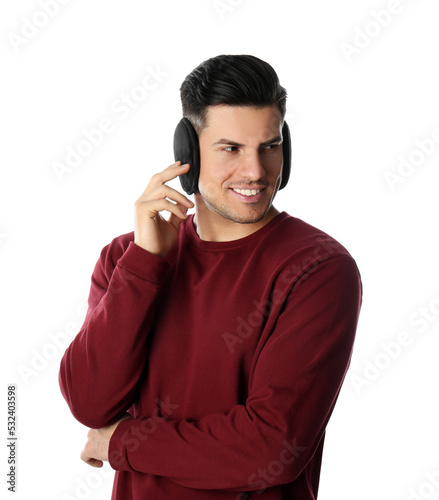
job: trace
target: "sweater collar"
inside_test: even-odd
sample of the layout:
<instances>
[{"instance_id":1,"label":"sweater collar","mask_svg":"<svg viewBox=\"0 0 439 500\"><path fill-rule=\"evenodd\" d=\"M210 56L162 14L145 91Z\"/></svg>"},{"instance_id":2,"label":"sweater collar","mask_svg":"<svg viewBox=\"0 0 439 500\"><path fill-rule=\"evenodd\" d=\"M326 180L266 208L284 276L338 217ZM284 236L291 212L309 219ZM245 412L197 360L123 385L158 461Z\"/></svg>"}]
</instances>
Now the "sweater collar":
<instances>
[{"instance_id":1,"label":"sweater collar","mask_svg":"<svg viewBox=\"0 0 439 500\"><path fill-rule=\"evenodd\" d=\"M266 224L262 228L247 236L234 240L218 242L201 240L197 233L193 222L194 214L190 215L183 224L185 233L187 237L193 245L200 249L208 251L220 251L235 248L243 247L254 243L263 238L284 220L290 216L284 211L278 214L274 217Z\"/></svg>"}]
</instances>

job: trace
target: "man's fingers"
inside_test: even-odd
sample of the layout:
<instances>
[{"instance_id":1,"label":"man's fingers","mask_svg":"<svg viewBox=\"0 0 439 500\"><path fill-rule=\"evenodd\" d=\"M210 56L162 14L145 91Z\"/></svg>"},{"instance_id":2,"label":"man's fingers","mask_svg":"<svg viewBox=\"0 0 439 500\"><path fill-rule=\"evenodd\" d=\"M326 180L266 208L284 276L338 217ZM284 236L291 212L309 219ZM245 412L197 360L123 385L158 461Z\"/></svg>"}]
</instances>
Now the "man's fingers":
<instances>
[{"instance_id":1,"label":"man's fingers","mask_svg":"<svg viewBox=\"0 0 439 500\"><path fill-rule=\"evenodd\" d=\"M136 200L135 205L136 208L142 205L143 203L166 198L174 202L184 205L189 208L194 207L194 203L188 198L184 195L175 189L158 180L154 180L155 175L153 177L145 190L140 197ZM162 173L161 174L155 174L160 177Z\"/></svg>"},{"instance_id":2,"label":"man's fingers","mask_svg":"<svg viewBox=\"0 0 439 500\"><path fill-rule=\"evenodd\" d=\"M103 461L95 459L94 460L93 458L86 461L85 462L89 465L96 468L100 468L103 467Z\"/></svg>"},{"instance_id":3,"label":"man's fingers","mask_svg":"<svg viewBox=\"0 0 439 500\"><path fill-rule=\"evenodd\" d=\"M186 212L187 212L188 207L178 203L174 203L164 198L160 199L142 203L137 206L136 215L136 219L141 220L142 218L142 214L146 214L147 216L151 216L156 217L161 211L165 210L178 217L185 219L187 216Z\"/></svg>"},{"instance_id":4,"label":"man's fingers","mask_svg":"<svg viewBox=\"0 0 439 500\"><path fill-rule=\"evenodd\" d=\"M87 441L85 447L81 453L80 458L86 463L91 466L99 468L103 466L103 461L100 459L94 457L98 456L97 440L98 440L100 436L99 430L93 429L89 429L87 436Z\"/></svg>"},{"instance_id":5,"label":"man's fingers","mask_svg":"<svg viewBox=\"0 0 439 500\"><path fill-rule=\"evenodd\" d=\"M189 208L190 208L194 207L194 203L181 193L175 189L168 186L164 185L164 193L165 197L173 201L181 204Z\"/></svg>"},{"instance_id":6,"label":"man's fingers","mask_svg":"<svg viewBox=\"0 0 439 500\"><path fill-rule=\"evenodd\" d=\"M179 209L180 211L178 215L172 212L169 219L169 223L176 229L178 229L178 228L183 221L183 220L187 218L187 207L179 204L180 203L176 203L175 205L176 209Z\"/></svg>"},{"instance_id":7,"label":"man's fingers","mask_svg":"<svg viewBox=\"0 0 439 500\"><path fill-rule=\"evenodd\" d=\"M81 453L80 458L86 463L91 466L98 468L103 467L103 461L90 457L85 448Z\"/></svg>"},{"instance_id":8,"label":"man's fingers","mask_svg":"<svg viewBox=\"0 0 439 500\"><path fill-rule=\"evenodd\" d=\"M135 203L135 215L134 242L141 247L153 254L164 257L176 242L176 230L181 222L187 218L187 209L194 207L194 203L177 190L170 187L166 183L189 171L190 165L178 161L161 172L154 175L143 193ZM159 213L164 210L171 214L170 220L165 220Z\"/></svg>"},{"instance_id":9,"label":"man's fingers","mask_svg":"<svg viewBox=\"0 0 439 500\"><path fill-rule=\"evenodd\" d=\"M190 164L183 164L179 161L168 167L164 170L152 176L149 186L153 187L168 182L185 173L190 169Z\"/></svg>"},{"instance_id":10,"label":"man's fingers","mask_svg":"<svg viewBox=\"0 0 439 500\"><path fill-rule=\"evenodd\" d=\"M194 207L194 203L181 193L175 189L163 184L159 186L153 191L149 191L148 193L145 193L136 201L135 206L143 203L164 198L166 198L174 202L178 202L190 208Z\"/></svg>"}]
</instances>

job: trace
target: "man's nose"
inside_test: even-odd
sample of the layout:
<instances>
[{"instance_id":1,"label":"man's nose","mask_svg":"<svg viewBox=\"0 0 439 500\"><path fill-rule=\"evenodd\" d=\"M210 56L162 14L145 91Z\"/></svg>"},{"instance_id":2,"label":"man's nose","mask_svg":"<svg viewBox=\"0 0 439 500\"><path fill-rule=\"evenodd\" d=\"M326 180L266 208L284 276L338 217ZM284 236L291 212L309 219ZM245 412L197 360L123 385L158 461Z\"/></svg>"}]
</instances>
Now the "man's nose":
<instances>
[{"instance_id":1,"label":"man's nose","mask_svg":"<svg viewBox=\"0 0 439 500\"><path fill-rule=\"evenodd\" d=\"M252 150L246 152L246 154L242 157L239 168L239 175L244 178L251 180L256 181L264 177L266 172L262 163L261 152Z\"/></svg>"}]
</instances>

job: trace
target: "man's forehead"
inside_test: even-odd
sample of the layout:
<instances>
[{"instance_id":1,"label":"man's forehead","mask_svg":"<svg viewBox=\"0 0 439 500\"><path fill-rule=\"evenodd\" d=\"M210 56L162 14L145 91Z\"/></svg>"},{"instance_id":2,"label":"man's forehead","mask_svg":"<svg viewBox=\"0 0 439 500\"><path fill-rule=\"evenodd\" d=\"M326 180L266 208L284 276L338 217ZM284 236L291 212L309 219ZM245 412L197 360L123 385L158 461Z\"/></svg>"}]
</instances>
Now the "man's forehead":
<instances>
[{"instance_id":1,"label":"man's forehead","mask_svg":"<svg viewBox=\"0 0 439 500\"><path fill-rule=\"evenodd\" d=\"M283 124L282 115L277 105L270 105L258 107L254 106L244 106L216 105L207 107L206 118L206 127L202 130L210 134L226 132L244 133L248 130L257 131L257 135L269 135L278 132Z\"/></svg>"}]
</instances>

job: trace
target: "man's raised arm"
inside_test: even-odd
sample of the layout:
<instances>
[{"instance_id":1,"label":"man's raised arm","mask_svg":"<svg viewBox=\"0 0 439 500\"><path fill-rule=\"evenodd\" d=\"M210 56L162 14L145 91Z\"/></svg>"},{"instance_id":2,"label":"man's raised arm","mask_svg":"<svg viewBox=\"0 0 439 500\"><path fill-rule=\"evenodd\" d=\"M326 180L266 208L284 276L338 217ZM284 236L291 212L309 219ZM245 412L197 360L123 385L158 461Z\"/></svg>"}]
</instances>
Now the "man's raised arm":
<instances>
[{"instance_id":1,"label":"man's raised arm","mask_svg":"<svg viewBox=\"0 0 439 500\"><path fill-rule=\"evenodd\" d=\"M182 165L178 162L153 177L144 192L135 204L135 225L134 238L129 234L115 239L103 249L93 272L88 302L89 306L83 326L64 354L61 363L59 377L61 390L75 418L88 427L101 428L114 422L132 405L139 379L144 369L147 355L146 340L154 318L154 303L160 291L163 278L170 264L163 258L176 242L179 225L186 217L186 211L194 204L184 196L168 186L167 182L188 171L190 165ZM163 209L172 214L167 222L160 214Z\"/></svg>"}]
</instances>

